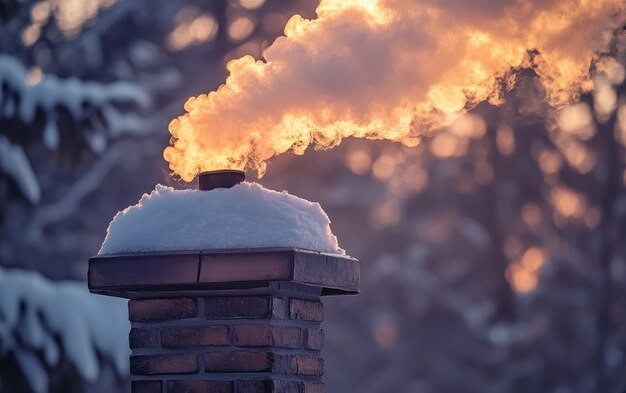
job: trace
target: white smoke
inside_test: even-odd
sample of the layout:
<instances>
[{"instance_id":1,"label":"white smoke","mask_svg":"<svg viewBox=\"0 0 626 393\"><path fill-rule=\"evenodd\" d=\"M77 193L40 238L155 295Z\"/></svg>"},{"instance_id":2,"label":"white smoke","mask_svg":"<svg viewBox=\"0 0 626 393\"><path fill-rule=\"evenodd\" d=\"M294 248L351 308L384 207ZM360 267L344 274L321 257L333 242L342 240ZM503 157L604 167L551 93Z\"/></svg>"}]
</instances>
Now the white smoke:
<instances>
[{"instance_id":1,"label":"white smoke","mask_svg":"<svg viewBox=\"0 0 626 393\"><path fill-rule=\"evenodd\" d=\"M417 144L423 128L445 125L467 108L483 100L499 103L502 84L511 84L511 69L532 66L546 89L548 103L557 106L567 103L592 86L589 70L598 53L606 50L615 31L624 22L626 6L623 0L341 0L323 0L317 9L318 19L306 20L299 16L292 17L285 28L285 37L280 37L265 51L263 60L257 61L249 56L229 62L230 77L217 91L190 99L185 105L186 114L172 121L169 128L175 143L163 152L173 171L189 182L201 171L225 168L249 169L264 173L266 160L290 150L300 155L310 144L331 148L347 136L401 141L408 145Z\"/></svg>"}]
</instances>

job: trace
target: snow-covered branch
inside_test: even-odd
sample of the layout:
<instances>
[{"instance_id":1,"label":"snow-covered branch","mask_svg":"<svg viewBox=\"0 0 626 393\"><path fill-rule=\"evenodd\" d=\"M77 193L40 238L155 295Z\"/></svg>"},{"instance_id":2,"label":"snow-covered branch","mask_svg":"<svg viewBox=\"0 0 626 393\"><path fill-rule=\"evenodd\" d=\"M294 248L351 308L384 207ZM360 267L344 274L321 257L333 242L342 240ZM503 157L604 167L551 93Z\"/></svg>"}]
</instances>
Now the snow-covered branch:
<instances>
[{"instance_id":1,"label":"snow-covered branch","mask_svg":"<svg viewBox=\"0 0 626 393\"><path fill-rule=\"evenodd\" d=\"M38 112L43 114L43 125L40 138L49 150L57 149L62 139L62 124L66 125L68 121L61 118L63 112L71 117L70 121L79 126L78 139L82 140L93 152L100 153L104 151L109 141L124 134L142 135L152 132L155 128L152 120L140 114L151 106L151 96L140 86L127 82L116 82L107 84L82 81L74 78L62 79L52 75L31 74L16 58L0 54L0 121L16 119L21 123L28 126L42 120L36 120ZM7 135L24 134L23 130L16 130L14 121L11 128L0 130L0 170L13 179L24 196L33 203L39 202L40 192L37 178L22 147L13 143Z\"/></svg>"},{"instance_id":2,"label":"snow-covered branch","mask_svg":"<svg viewBox=\"0 0 626 393\"><path fill-rule=\"evenodd\" d=\"M60 131L58 125L58 108L65 108L76 122L92 119L97 111L102 115L103 127L93 127L84 139L93 151L100 152L106 145L105 129L112 137L125 133L147 133L150 129L146 120L123 112L119 106L128 105L139 110L147 110L151 104L150 96L144 89L135 84L127 82L116 82L108 84L78 80L74 78L62 79L52 75L30 75L27 69L13 57L0 54L0 85L4 86L0 91L0 118L19 118L24 124L33 124L37 110L43 110L45 117L42 139L48 148L53 149L58 147L60 140ZM89 108L96 108L90 112Z\"/></svg>"},{"instance_id":3,"label":"snow-covered branch","mask_svg":"<svg viewBox=\"0 0 626 393\"><path fill-rule=\"evenodd\" d=\"M39 184L28 159L21 146L12 144L5 136L0 134L0 171L14 180L23 195L33 204L39 202L41 196L41 192Z\"/></svg>"},{"instance_id":4,"label":"snow-covered branch","mask_svg":"<svg viewBox=\"0 0 626 393\"><path fill-rule=\"evenodd\" d=\"M94 381L100 376L102 358L113 364L118 375L126 375L128 371L128 359L129 351L126 337L130 328L127 319L125 302L117 299L89 294L84 283L72 282L52 282L33 272L0 269L0 358L10 355L14 356L31 390L36 393L47 393L49 384L48 370L53 369L59 365L62 359L69 361L81 378L86 381Z\"/></svg>"}]
</instances>

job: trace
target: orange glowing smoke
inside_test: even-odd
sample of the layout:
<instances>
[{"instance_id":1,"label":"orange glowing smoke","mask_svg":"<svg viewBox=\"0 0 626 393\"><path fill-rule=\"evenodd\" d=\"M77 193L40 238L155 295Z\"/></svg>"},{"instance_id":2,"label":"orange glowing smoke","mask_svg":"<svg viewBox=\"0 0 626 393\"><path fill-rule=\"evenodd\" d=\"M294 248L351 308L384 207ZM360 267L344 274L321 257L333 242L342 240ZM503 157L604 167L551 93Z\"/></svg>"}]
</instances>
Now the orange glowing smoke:
<instances>
[{"instance_id":1,"label":"orange glowing smoke","mask_svg":"<svg viewBox=\"0 0 626 393\"><path fill-rule=\"evenodd\" d=\"M285 37L278 38L264 53L264 62L248 56L229 62L227 66L230 76L217 91L189 99L184 106L187 113L172 121L169 127L174 142L163 153L171 169L189 182L201 171L226 168L252 170L262 176L270 157L289 151L301 155L310 144L323 148L335 147L346 137L385 139L416 145L423 130L448 124L459 114L484 99L497 104L502 86L511 86L511 68L533 67L546 89L548 102L559 107L592 87L589 69L598 51L606 51L614 30L624 21L626 7L623 0L411 0L321 0L315 21L292 16L285 29Z\"/></svg>"}]
</instances>

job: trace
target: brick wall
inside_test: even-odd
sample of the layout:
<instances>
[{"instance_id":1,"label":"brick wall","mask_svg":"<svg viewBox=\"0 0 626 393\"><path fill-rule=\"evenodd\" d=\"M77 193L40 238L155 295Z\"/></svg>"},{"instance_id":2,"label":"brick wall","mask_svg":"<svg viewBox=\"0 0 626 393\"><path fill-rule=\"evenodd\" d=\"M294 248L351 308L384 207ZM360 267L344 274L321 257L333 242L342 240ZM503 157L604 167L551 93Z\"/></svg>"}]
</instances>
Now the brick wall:
<instances>
[{"instance_id":1,"label":"brick wall","mask_svg":"<svg viewBox=\"0 0 626 393\"><path fill-rule=\"evenodd\" d=\"M294 290L268 294L251 294L241 290L222 292L217 296L141 299L129 301L129 312L132 328L129 335L131 354L132 393L323 393L327 390L321 380L324 370L324 362L320 352L324 344L324 333L320 326L323 319L323 306L318 295Z\"/></svg>"}]
</instances>

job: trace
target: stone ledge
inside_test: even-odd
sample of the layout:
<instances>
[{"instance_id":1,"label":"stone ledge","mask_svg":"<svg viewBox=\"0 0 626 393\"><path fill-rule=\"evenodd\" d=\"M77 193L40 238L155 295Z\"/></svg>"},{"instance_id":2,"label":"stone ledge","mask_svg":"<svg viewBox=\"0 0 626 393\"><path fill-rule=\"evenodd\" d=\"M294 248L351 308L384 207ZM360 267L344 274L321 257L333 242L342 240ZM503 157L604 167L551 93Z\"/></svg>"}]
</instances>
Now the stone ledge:
<instances>
[{"instance_id":1,"label":"stone ledge","mask_svg":"<svg viewBox=\"0 0 626 393\"><path fill-rule=\"evenodd\" d=\"M286 282L321 288L321 295L355 294L359 292L360 276L360 262L350 257L327 254L307 250L288 248L210 250L204 251L144 253L101 255L90 258L89 263L88 283L90 292L128 298L156 297L188 291L205 291L231 289L262 288L273 282Z\"/></svg>"}]
</instances>

